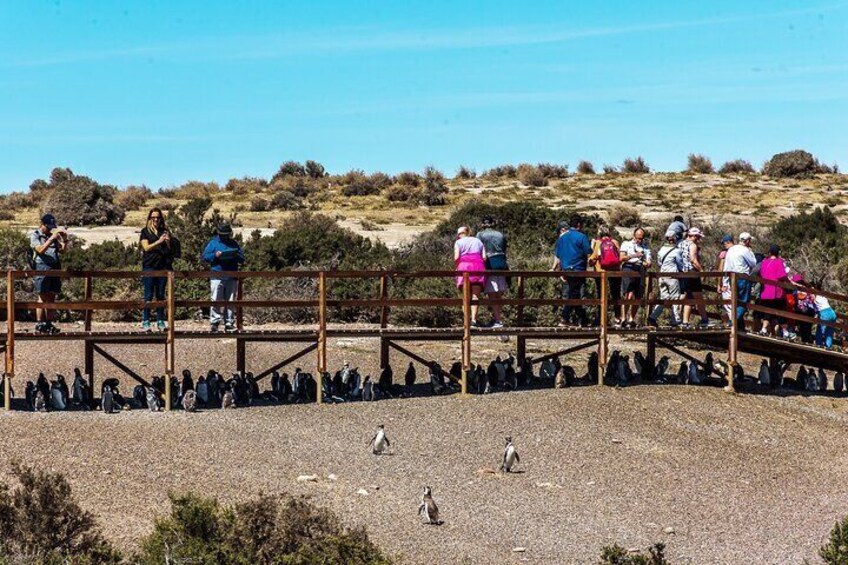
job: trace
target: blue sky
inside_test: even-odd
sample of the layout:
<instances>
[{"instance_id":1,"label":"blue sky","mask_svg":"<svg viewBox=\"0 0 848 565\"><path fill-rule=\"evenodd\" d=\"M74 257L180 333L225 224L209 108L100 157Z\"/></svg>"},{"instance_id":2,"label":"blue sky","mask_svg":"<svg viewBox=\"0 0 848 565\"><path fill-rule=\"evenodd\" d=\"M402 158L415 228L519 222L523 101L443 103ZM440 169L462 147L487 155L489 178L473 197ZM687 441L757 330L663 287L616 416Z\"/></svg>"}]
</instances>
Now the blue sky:
<instances>
[{"instance_id":1,"label":"blue sky","mask_svg":"<svg viewBox=\"0 0 848 565\"><path fill-rule=\"evenodd\" d=\"M194 179L224 181L245 175L270 176L287 159L322 161L332 173L357 168L395 172L434 165L451 174L461 163L480 170L503 162L546 161L575 165L581 159L618 164L627 156L642 155L657 170L680 170L689 152L704 152L717 163L742 156L757 165L776 151L805 147L825 162L848 165L848 2L832 1L627 1L475 2L432 0L416 3L335 1L285 2L0 0L0 192L25 189L34 178L44 178L58 165L115 185L146 184L153 189Z\"/></svg>"}]
</instances>

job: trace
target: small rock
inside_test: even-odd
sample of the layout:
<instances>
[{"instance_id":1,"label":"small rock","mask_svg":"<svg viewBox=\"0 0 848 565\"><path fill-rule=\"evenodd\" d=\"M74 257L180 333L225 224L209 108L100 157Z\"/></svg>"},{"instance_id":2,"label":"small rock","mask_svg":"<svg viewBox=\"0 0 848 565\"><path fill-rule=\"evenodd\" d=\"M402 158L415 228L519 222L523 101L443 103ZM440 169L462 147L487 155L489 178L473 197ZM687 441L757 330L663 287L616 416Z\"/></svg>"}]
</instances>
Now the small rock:
<instances>
[{"instance_id":1,"label":"small rock","mask_svg":"<svg viewBox=\"0 0 848 565\"><path fill-rule=\"evenodd\" d=\"M524 547L516 547L511 550L515 553L524 553L526 550L526 548Z\"/></svg>"},{"instance_id":2,"label":"small rock","mask_svg":"<svg viewBox=\"0 0 848 565\"><path fill-rule=\"evenodd\" d=\"M336 481L337 479L337 475L332 473L327 476L328 481L329 480L332 481Z\"/></svg>"},{"instance_id":3,"label":"small rock","mask_svg":"<svg viewBox=\"0 0 848 565\"><path fill-rule=\"evenodd\" d=\"M539 482L541 483L537 483L536 486L542 488L549 488L553 487L553 484L549 482Z\"/></svg>"},{"instance_id":4,"label":"small rock","mask_svg":"<svg viewBox=\"0 0 848 565\"><path fill-rule=\"evenodd\" d=\"M367 496L370 494L366 489L362 488L361 488L357 490L356 494L363 496Z\"/></svg>"},{"instance_id":5,"label":"small rock","mask_svg":"<svg viewBox=\"0 0 848 565\"><path fill-rule=\"evenodd\" d=\"M669 526L669 527L664 528L664 530L663 530L665 534L675 534L675 530L674 528Z\"/></svg>"},{"instance_id":6,"label":"small rock","mask_svg":"<svg viewBox=\"0 0 848 565\"><path fill-rule=\"evenodd\" d=\"M588 481L587 484L588 486L592 486L596 484L595 481Z\"/></svg>"},{"instance_id":7,"label":"small rock","mask_svg":"<svg viewBox=\"0 0 848 565\"><path fill-rule=\"evenodd\" d=\"M297 482L318 482L318 476L313 474L314 475L301 475L296 478Z\"/></svg>"},{"instance_id":8,"label":"small rock","mask_svg":"<svg viewBox=\"0 0 848 565\"><path fill-rule=\"evenodd\" d=\"M380 489L379 485L371 485L371 487L370 488L375 491L379 490Z\"/></svg>"},{"instance_id":9,"label":"small rock","mask_svg":"<svg viewBox=\"0 0 848 565\"><path fill-rule=\"evenodd\" d=\"M617 444L621 444L622 442L622 440L618 439L612 439L612 443Z\"/></svg>"}]
</instances>

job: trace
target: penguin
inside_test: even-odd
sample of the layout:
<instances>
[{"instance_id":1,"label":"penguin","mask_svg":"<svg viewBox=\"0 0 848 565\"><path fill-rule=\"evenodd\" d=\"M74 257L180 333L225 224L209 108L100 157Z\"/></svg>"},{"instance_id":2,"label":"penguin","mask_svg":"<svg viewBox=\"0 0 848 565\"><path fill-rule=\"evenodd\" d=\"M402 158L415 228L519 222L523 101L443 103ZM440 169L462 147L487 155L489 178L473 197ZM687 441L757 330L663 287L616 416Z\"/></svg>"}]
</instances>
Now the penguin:
<instances>
[{"instance_id":1,"label":"penguin","mask_svg":"<svg viewBox=\"0 0 848 565\"><path fill-rule=\"evenodd\" d=\"M587 367L587 371L586 376L588 381L592 383L597 383L598 379L599 369L598 355L597 352L592 352L588 358Z\"/></svg>"},{"instance_id":2,"label":"penguin","mask_svg":"<svg viewBox=\"0 0 848 565\"><path fill-rule=\"evenodd\" d=\"M620 356L620 352L616 350L610 354L604 376L604 381L610 384L618 383L618 376L620 368L619 366Z\"/></svg>"},{"instance_id":3,"label":"penguin","mask_svg":"<svg viewBox=\"0 0 848 565\"><path fill-rule=\"evenodd\" d=\"M502 386L506 379L506 370L505 365L500 356L497 356L494 362L495 369L497 374L497 385Z\"/></svg>"},{"instance_id":4,"label":"penguin","mask_svg":"<svg viewBox=\"0 0 848 565\"><path fill-rule=\"evenodd\" d=\"M687 379L687 384L694 385L698 385L702 384L702 375L698 367L697 363L693 362L689 364Z\"/></svg>"},{"instance_id":5,"label":"penguin","mask_svg":"<svg viewBox=\"0 0 848 565\"><path fill-rule=\"evenodd\" d=\"M111 389L107 384L103 388L101 402L101 408L103 413L110 414L114 413L115 409L114 397Z\"/></svg>"},{"instance_id":6,"label":"penguin","mask_svg":"<svg viewBox=\"0 0 848 565\"><path fill-rule=\"evenodd\" d=\"M343 386L347 386L351 375L351 370L349 362L345 360L341 369L339 372Z\"/></svg>"},{"instance_id":7,"label":"penguin","mask_svg":"<svg viewBox=\"0 0 848 565\"><path fill-rule=\"evenodd\" d=\"M40 389L36 389L35 394L33 405L34 412L47 412L47 407L44 395Z\"/></svg>"},{"instance_id":8,"label":"penguin","mask_svg":"<svg viewBox=\"0 0 848 565\"><path fill-rule=\"evenodd\" d=\"M332 376L333 390L336 396L347 396L347 387L346 383L342 377L341 372L342 371L338 371Z\"/></svg>"},{"instance_id":9,"label":"penguin","mask_svg":"<svg viewBox=\"0 0 848 565\"><path fill-rule=\"evenodd\" d=\"M647 369L647 360L641 352L637 350L633 352L634 375L639 377L640 379L645 377Z\"/></svg>"},{"instance_id":10,"label":"penguin","mask_svg":"<svg viewBox=\"0 0 848 565\"><path fill-rule=\"evenodd\" d=\"M46 401L50 396L50 385L48 381L43 373L39 373L35 385L37 390L42 393Z\"/></svg>"},{"instance_id":11,"label":"penguin","mask_svg":"<svg viewBox=\"0 0 848 565\"><path fill-rule=\"evenodd\" d=\"M677 373L677 377L676 379L678 384L686 384L688 379L689 369L688 363L684 360L680 365L679 369Z\"/></svg>"},{"instance_id":12,"label":"penguin","mask_svg":"<svg viewBox=\"0 0 848 565\"><path fill-rule=\"evenodd\" d=\"M151 386L146 388L146 402L147 406L150 411L155 412L159 411L160 405L159 397L159 393L156 389Z\"/></svg>"},{"instance_id":13,"label":"penguin","mask_svg":"<svg viewBox=\"0 0 848 565\"><path fill-rule=\"evenodd\" d=\"M486 389L487 383L488 382L486 372L483 368L481 364L477 364L475 368L472 373L473 381L473 390L478 394L484 394Z\"/></svg>"},{"instance_id":14,"label":"penguin","mask_svg":"<svg viewBox=\"0 0 848 565\"><path fill-rule=\"evenodd\" d=\"M828 381L827 376L825 372L822 368L819 368L818 371L819 391L827 391L828 387Z\"/></svg>"},{"instance_id":15,"label":"penguin","mask_svg":"<svg viewBox=\"0 0 848 565\"><path fill-rule=\"evenodd\" d=\"M196 390L197 398L200 404L205 407L209 405L209 393L208 384L204 376L200 375L197 381L196 386Z\"/></svg>"},{"instance_id":16,"label":"penguin","mask_svg":"<svg viewBox=\"0 0 848 565\"><path fill-rule=\"evenodd\" d=\"M189 369L184 369L182 372L182 379L180 389L180 395L184 396L187 391L195 389L194 381L192 377L191 373Z\"/></svg>"},{"instance_id":17,"label":"penguin","mask_svg":"<svg viewBox=\"0 0 848 565\"><path fill-rule=\"evenodd\" d=\"M556 375L556 367L554 363L551 359L547 359L541 364L539 377L543 379L550 380L554 379Z\"/></svg>"},{"instance_id":18,"label":"penguin","mask_svg":"<svg viewBox=\"0 0 848 565\"><path fill-rule=\"evenodd\" d=\"M488 367L486 375L487 381L485 393L489 393L497 389L499 376L497 367L495 361L492 361Z\"/></svg>"},{"instance_id":19,"label":"penguin","mask_svg":"<svg viewBox=\"0 0 848 565\"><path fill-rule=\"evenodd\" d=\"M198 397L196 391L192 390L188 390L183 394L182 401L182 406L185 412L195 412L197 409L197 399Z\"/></svg>"},{"instance_id":20,"label":"penguin","mask_svg":"<svg viewBox=\"0 0 848 565\"><path fill-rule=\"evenodd\" d=\"M455 361L451 366L448 372L453 378L458 380L462 378L462 363L459 361Z\"/></svg>"},{"instance_id":21,"label":"penguin","mask_svg":"<svg viewBox=\"0 0 848 565\"><path fill-rule=\"evenodd\" d=\"M844 374L840 371L835 373L833 380L833 388L836 393L842 393L845 387L845 382Z\"/></svg>"},{"instance_id":22,"label":"penguin","mask_svg":"<svg viewBox=\"0 0 848 565\"><path fill-rule=\"evenodd\" d=\"M735 381L742 382L746 380L746 375L744 369L741 364L736 364L733 369L733 377Z\"/></svg>"},{"instance_id":23,"label":"penguin","mask_svg":"<svg viewBox=\"0 0 848 565\"><path fill-rule=\"evenodd\" d=\"M663 356L659 361L654 369L653 376L653 380L660 383L664 383L668 381L666 376L669 366L669 359L667 356Z\"/></svg>"},{"instance_id":24,"label":"penguin","mask_svg":"<svg viewBox=\"0 0 848 565\"><path fill-rule=\"evenodd\" d=\"M554 388L557 389L564 388L566 385L565 380L565 376L561 370L560 372L558 372L555 378L554 384Z\"/></svg>"},{"instance_id":25,"label":"penguin","mask_svg":"<svg viewBox=\"0 0 848 565\"><path fill-rule=\"evenodd\" d=\"M70 392L69 387L65 378L63 374L57 374L55 384L58 386L62 393L64 402L67 406L70 400Z\"/></svg>"},{"instance_id":26,"label":"penguin","mask_svg":"<svg viewBox=\"0 0 848 565\"><path fill-rule=\"evenodd\" d=\"M519 368L517 376L517 384L521 387L525 387L532 383L534 377L533 373L531 360L530 358L526 358Z\"/></svg>"},{"instance_id":27,"label":"penguin","mask_svg":"<svg viewBox=\"0 0 848 565\"><path fill-rule=\"evenodd\" d=\"M709 378L717 367L714 361L714 357L712 352L707 352L703 364L703 370L704 378Z\"/></svg>"},{"instance_id":28,"label":"penguin","mask_svg":"<svg viewBox=\"0 0 848 565\"><path fill-rule=\"evenodd\" d=\"M814 370L810 369L807 373L806 386L806 390L810 392L819 392L819 379Z\"/></svg>"},{"instance_id":29,"label":"penguin","mask_svg":"<svg viewBox=\"0 0 848 565\"><path fill-rule=\"evenodd\" d=\"M236 408L236 404L233 396L233 392L231 390L227 390L222 397L222 404L221 409L231 409Z\"/></svg>"},{"instance_id":30,"label":"penguin","mask_svg":"<svg viewBox=\"0 0 848 565\"><path fill-rule=\"evenodd\" d=\"M374 401L374 388L371 379L370 375L366 375L363 381L362 386L363 391L362 394L362 401Z\"/></svg>"},{"instance_id":31,"label":"penguin","mask_svg":"<svg viewBox=\"0 0 848 565\"><path fill-rule=\"evenodd\" d=\"M430 486L424 486L420 505L418 511L419 516L423 514L425 519L424 523L430 525L440 525L443 523L439 518L439 510L432 496L432 492Z\"/></svg>"},{"instance_id":32,"label":"penguin","mask_svg":"<svg viewBox=\"0 0 848 565\"><path fill-rule=\"evenodd\" d=\"M768 363L764 358L761 362L758 378L759 384L762 386L769 386L771 378Z\"/></svg>"},{"instance_id":33,"label":"penguin","mask_svg":"<svg viewBox=\"0 0 848 565\"><path fill-rule=\"evenodd\" d=\"M505 365L505 378L504 385L507 390L518 390L518 381L517 374L514 368L510 362Z\"/></svg>"},{"instance_id":34,"label":"penguin","mask_svg":"<svg viewBox=\"0 0 848 565\"><path fill-rule=\"evenodd\" d=\"M622 387L626 387L629 381L628 377L629 370L629 364L627 356L619 356L615 376L616 374L616 382L617 386Z\"/></svg>"},{"instance_id":35,"label":"penguin","mask_svg":"<svg viewBox=\"0 0 848 565\"><path fill-rule=\"evenodd\" d=\"M51 384L49 402L50 408L54 410L66 410L66 399L61 387L56 380Z\"/></svg>"},{"instance_id":36,"label":"penguin","mask_svg":"<svg viewBox=\"0 0 848 565\"><path fill-rule=\"evenodd\" d=\"M390 446L390 442L385 433L383 424L379 424L375 433L368 445L374 455L381 455L385 453Z\"/></svg>"},{"instance_id":37,"label":"penguin","mask_svg":"<svg viewBox=\"0 0 848 565\"><path fill-rule=\"evenodd\" d=\"M512 469L516 463L520 463L520 457L512 442L512 438L508 436L505 439L505 444L502 461L500 469L503 473L508 473L512 472Z\"/></svg>"},{"instance_id":38,"label":"penguin","mask_svg":"<svg viewBox=\"0 0 848 565\"><path fill-rule=\"evenodd\" d=\"M404 378L404 382L408 392L410 392L415 383L416 379L416 370L413 362L410 362L406 371Z\"/></svg>"},{"instance_id":39,"label":"penguin","mask_svg":"<svg viewBox=\"0 0 848 565\"><path fill-rule=\"evenodd\" d=\"M25 387L25 398L26 404L29 409L34 411L35 407L36 387L32 381L27 381Z\"/></svg>"},{"instance_id":40,"label":"penguin","mask_svg":"<svg viewBox=\"0 0 848 565\"><path fill-rule=\"evenodd\" d=\"M796 388L799 390L807 390L808 371L802 364L799 369L796 375Z\"/></svg>"}]
</instances>

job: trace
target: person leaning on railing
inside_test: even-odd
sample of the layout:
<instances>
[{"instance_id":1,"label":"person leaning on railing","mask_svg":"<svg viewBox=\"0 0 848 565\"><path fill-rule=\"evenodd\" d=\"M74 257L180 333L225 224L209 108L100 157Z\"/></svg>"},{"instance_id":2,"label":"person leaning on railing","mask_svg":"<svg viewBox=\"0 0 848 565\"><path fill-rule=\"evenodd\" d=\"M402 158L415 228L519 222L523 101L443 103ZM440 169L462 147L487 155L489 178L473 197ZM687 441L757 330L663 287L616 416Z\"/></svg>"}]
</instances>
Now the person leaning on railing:
<instances>
[{"instance_id":1,"label":"person leaning on railing","mask_svg":"<svg viewBox=\"0 0 848 565\"><path fill-rule=\"evenodd\" d=\"M621 252L620 259L622 263L622 270L627 273L631 273L638 276L622 277L622 286L624 297L627 301L643 298L644 280L642 276L652 263L651 250L644 243L645 232L643 228L635 228L632 239L624 242L621 246ZM637 324L635 320L639 309L639 304L624 305L625 320L624 327L635 328Z\"/></svg>"},{"instance_id":2,"label":"person leaning on railing","mask_svg":"<svg viewBox=\"0 0 848 565\"><path fill-rule=\"evenodd\" d=\"M700 256L702 233L698 227L693 227L688 230L686 239L682 240L678 246L681 252L682 272L700 272L704 271ZM700 277L680 278L681 291L686 299L698 301L696 306L700 316L700 327L707 327L709 323L706 307L703 301L703 285ZM692 306L686 304L683 309L683 327L688 327L690 323Z\"/></svg>"},{"instance_id":3,"label":"person leaning on railing","mask_svg":"<svg viewBox=\"0 0 848 565\"><path fill-rule=\"evenodd\" d=\"M166 271L173 270L173 261L179 254L177 240L171 234L167 228L162 211L158 208L152 208L148 214L146 225L141 231L139 240L142 251L142 271ZM165 300L167 277L142 277L144 302L149 302L154 300L161 301ZM163 307L156 307L157 329L166 330L165 311ZM144 308L142 314L142 328L146 331L151 331L150 308Z\"/></svg>"},{"instance_id":4,"label":"person leaning on railing","mask_svg":"<svg viewBox=\"0 0 848 565\"><path fill-rule=\"evenodd\" d=\"M483 217L481 222L483 229L477 233L477 238L483 243L486 255L485 260L486 270L493 270L500 271L509 269L507 258L507 240L504 234L495 228L496 222L492 216L488 215ZM487 274L485 284L484 291L488 298L500 299L508 286L508 282L506 276ZM501 313L503 307L499 304L492 304L491 309L493 319L491 327L496 328L503 328Z\"/></svg>"},{"instance_id":5,"label":"person leaning on railing","mask_svg":"<svg viewBox=\"0 0 848 565\"><path fill-rule=\"evenodd\" d=\"M579 215L574 215L569 222L563 221L558 222L558 231L559 235L554 250L554 260L551 270L555 271L560 270L564 272L583 272L587 271L588 258L592 252L590 241L582 231L583 221ZM564 298L571 300L583 299L586 279L582 276L562 276L564 283L562 294ZM577 306L565 305L562 311L562 321L557 325L564 327L570 325L573 315L577 315L579 326L586 326L588 322L585 308L581 305Z\"/></svg>"},{"instance_id":6,"label":"person leaning on railing","mask_svg":"<svg viewBox=\"0 0 848 565\"><path fill-rule=\"evenodd\" d=\"M232 227L227 223L222 223L218 226L216 235L207 243L202 255L202 260L210 265L211 272L219 272L238 271L240 264L244 262L244 256L241 246L233 237ZM210 278L211 294L211 300L230 302L235 299L238 281L223 274ZM235 332L235 309L226 305L218 307L210 306L210 328L212 332L217 332L223 318L226 332Z\"/></svg>"},{"instance_id":7,"label":"person leaning on railing","mask_svg":"<svg viewBox=\"0 0 848 565\"><path fill-rule=\"evenodd\" d=\"M486 257L485 246L481 240L471 235L470 227L462 226L457 231L457 236L454 246L454 255L455 269L459 273L456 279L457 286L461 291L464 287L464 277L462 273L466 271L481 272L486 271ZM477 319L479 306L477 301L485 286L486 280L485 275L471 274L468 280L473 301L471 305L470 320L471 326L478 327Z\"/></svg>"},{"instance_id":8,"label":"person leaning on railing","mask_svg":"<svg viewBox=\"0 0 848 565\"><path fill-rule=\"evenodd\" d=\"M41 217L40 226L31 233L30 237L31 257L30 266L35 270L40 271L61 269L61 260L60 255L66 251L68 240L67 232L63 229L58 228L54 216L50 214L46 214ZM53 303L61 291L62 283L60 278L55 276L35 276L33 280L39 303ZM43 333L54 334L60 331L53 323L54 310L39 308L36 312L37 322L35 329L36 333Z\"/></svg>"},{"instance_id":9,"label":"person leaning on railing","mask_svg":"<svg viewBox=\"0 0 848 565\"><path fill-rule=\"evenodd\" d=\"M751 248L753 238L750 233L744 232L739 235L738 243L727 250L724 262L724 272L745 275L751 275L757 264L757 260ZM752 285L751 281L738 276L737 281L737 308L736 315L741 325L747 308L747 304L750 300Z\"/></svg>"},{"instance_id":10,"label":"person leaning on railing","mask_svg":"<svg viewBox=\"0 0 848 565\"><path fill-rule=\"evenodd\" d=\"M621 270L620 245L618 241L612 238L610 228L604 225L599 225L597 233L598 237L591 242L592 253L589 258L588 263L598 272L617 272ZM614 304L621 299L622 278L613 276L607 278L610 301L613 305L613 326L617 327L621 326L624 315L624 308ZM595 325L600 325L600 306L595 321Z\"/></svg>"},{"instance_id":11,"label":"person leaning on railing","mask_svg":"<svg viewBox=\"0 0 848 565\"><path fill-rule=\"evenodd\" d=\"M682 261L677 239L677 233L673 230L668 230L665 234L665 243L659 250L657 254L658 265L661 273L679 273L682 269ZM660 300L679 300L681 295L680 284L680 278L660 277L659 282ZM648 324L654 327L658 326L658 320L664 309L663 303L657 303L649 315ZM677 328L681 323L681 306L676 304L671 306L672 318L672 326Z\"/></svg>"}]
</instances>

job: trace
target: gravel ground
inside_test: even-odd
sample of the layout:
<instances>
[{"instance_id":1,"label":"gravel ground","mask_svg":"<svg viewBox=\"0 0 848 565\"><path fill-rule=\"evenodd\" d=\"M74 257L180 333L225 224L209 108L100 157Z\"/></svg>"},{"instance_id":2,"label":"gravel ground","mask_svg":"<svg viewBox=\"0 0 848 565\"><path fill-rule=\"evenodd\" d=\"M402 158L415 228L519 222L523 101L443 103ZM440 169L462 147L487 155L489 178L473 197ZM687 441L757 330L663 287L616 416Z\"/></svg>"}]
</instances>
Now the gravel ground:
<instances>
[{"instance_id":1,"label":"gravel ground","mask_svg":"<svg viewBox=\"0 0 848 565\"><path fill-rule=\"evenodd\" d=\"M601 546L614 540L626 547L645 547L656 541L666 542L673 563L798 563L812 557L836 519L848 513L843 438L848 400L828 397L729 395L711 387L636 386L621 390L604 387L541 390L467 397L418 398L331 406L266 406L223 412L154 414L141 410L112 415L96 413L0 413L0 472L7 473L10 458L67 473L83 506L96 513L106 534L126 549L151 527L152 517L167 510L167 491L194 490L233 502L261 491L308 494L339 513L348 524L365 524L379 545L408 563L594 563ZM17 388L22 391L22 380L40 370L69 372L83 356L80 343L19 343ZM234 357L233 339L178 342L178 368L231 368ZM332 366L345 360L374 372L378 348L376 340L338 340L329 346ZM162 346L108 346L126 364L148 375L161 367ZM421 525L415 513L421 488L430 484L445 521L441 527ZM522 458L518 473L506 476L488 471L497 469L504 435L512 435ZM294 351L295 345L250 345L251 369L258 369ZM393 445L389 456L374 456L365 448L377 423L384 423ZM459 353L459 346L426 345L445 364ZM481 339L474 352L481 357L507 350L498 342ZM297 482L298 475L318 474L318 482ZM402 375L405 362L394 353L395 372ZM536 343L530 350L553 350L549 344ZM302 361L305 368L315 364L312 354Z\"/></svg>"}]
</instances>

